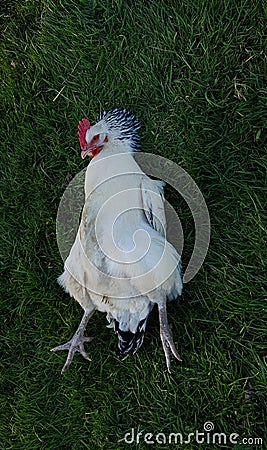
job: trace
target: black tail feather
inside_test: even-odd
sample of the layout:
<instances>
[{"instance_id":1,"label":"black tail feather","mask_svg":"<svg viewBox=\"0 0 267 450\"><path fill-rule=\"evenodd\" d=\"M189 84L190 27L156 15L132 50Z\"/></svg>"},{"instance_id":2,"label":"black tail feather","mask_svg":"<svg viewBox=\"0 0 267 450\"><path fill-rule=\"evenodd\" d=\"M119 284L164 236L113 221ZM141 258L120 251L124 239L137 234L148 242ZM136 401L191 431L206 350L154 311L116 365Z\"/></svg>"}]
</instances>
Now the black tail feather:
<instances>
[{"instance_id":1,"label":"black tail feather","mask_svg":"<svg viewBox=\"0 0 267 450\"><path fill-rule=\"evenodd\" d=\"M130 331L122 331L119 327L119 322L115 320L114 325L115 330L118 335L118 349L117 354L119 359L121 360L125 359L128 355L133 354L139 349L143 342L146 327L147 317L139 322L136 332L135 334Z\"/></svg>"}]
</instances>

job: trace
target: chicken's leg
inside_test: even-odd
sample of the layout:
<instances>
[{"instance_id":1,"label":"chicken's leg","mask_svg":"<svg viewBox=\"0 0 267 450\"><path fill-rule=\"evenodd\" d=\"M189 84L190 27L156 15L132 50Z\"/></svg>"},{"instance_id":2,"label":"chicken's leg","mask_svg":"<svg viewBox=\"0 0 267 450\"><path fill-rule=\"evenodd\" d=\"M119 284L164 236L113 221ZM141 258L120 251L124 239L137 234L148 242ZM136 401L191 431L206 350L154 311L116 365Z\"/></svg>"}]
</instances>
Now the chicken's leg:
<instances>
[{"instance_id":1,"label":"chicken's leg","mask_svg":"<svg viewBox=\"0 0 267 450\"><path fill-rule=\"evenodd\" d=\"M62 369L61 373L63 374L68 368L72 361L73 357L76 352L79 352L86 360L90 360L90 359L85 351L84 346L84 342L89 342L94 338L90 337L84 337L85 329L90 318L94 314L95 308L91 311L85 311L83 317L77 330L71 340L50 350L54 352L62 350L68 350L68 354L67 359Z\"/></svg>"},{"instance_id":2,"label":"chicken's leg","mask_svg":"<svg viewBox=\"0 0 267 450\"><path fill-rule=\"evenodd\" d=\"M167 368L170 374L170 350L176 358L181 362L181 358L176 349L173 340L171 331L168 322L167 317L166 300L163 300L158 303L159 316L160 330L160 335L166 360Z\"/></svg>"}]
</instances>

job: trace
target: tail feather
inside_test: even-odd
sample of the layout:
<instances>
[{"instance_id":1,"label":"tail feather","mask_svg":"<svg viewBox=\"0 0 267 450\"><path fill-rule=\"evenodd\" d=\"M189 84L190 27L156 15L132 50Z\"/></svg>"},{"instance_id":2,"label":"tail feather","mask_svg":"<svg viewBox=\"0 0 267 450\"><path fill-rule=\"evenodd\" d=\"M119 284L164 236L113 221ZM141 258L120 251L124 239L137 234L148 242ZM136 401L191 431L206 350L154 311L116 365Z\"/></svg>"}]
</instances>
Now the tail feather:
<instances>
[{"instance_id":1,"label":"tail feather","mask_svg":"<svg viewBox=\"0 0 267 450\"><path fill-rule=\"evenodd\" d=\"M118 350L117 354L120 360L124 360L129 354L133 354L139 349L143 342L146 327L147 317L139 322L136 332L134 334L130 331L122 331L119 327L119 322L115 320L114 325L115 330L118 335Z\"/></svg>"}]
</instances>

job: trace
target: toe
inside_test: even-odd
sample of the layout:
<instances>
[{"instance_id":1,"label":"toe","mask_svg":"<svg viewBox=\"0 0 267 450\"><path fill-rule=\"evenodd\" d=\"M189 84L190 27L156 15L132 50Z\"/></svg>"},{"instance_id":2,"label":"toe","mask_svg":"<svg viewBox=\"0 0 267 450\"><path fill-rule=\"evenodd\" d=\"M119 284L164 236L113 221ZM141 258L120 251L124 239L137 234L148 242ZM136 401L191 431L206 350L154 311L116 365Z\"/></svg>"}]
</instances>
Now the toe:
<instances>
[{"instance_id":1,"label":"toe","mask_svg":"<svg viewBox=\"0 0 267 450\"><path fill-rule=\"evenodd\" d=\"M85 359L89 361L91 361L91 360L85 351L84 346L83 344L80 344L79 348L79 352L84 358Z\"/></svg>"},{"instance_id":2,"label":"toe","mask_svg":"<svg viewBox=\"0 0 267 450\"><path fill-rule=\"evenodd\" d=\"M57 346L49 350L52 352L54 352L64 350L69 350L70 346L68 341L67 343Z\"/></svg>"}]
</instances>

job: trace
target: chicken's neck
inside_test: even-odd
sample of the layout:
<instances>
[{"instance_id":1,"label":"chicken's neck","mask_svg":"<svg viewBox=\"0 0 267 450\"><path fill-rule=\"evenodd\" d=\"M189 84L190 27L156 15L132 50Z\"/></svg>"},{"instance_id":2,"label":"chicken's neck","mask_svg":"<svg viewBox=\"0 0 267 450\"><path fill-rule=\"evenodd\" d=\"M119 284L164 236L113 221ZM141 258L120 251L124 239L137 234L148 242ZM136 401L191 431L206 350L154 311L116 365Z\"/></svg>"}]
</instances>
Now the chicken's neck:
<instances>
[{"instance_id":1,"label":"chicken's neck","mask_svg":"<svg viewBox=\"0 0 267 450\"><path fill-rule=\"evenodd\" d=\"M90 161L86 172L85 185L85 193L86 197L100 185L108 184L110 187L114 182L133 174L138 174L139 176L143 173L134 158L130 146L127 150L122 142L112 148L107 148Z\"/></svg>"}]
</instances>

